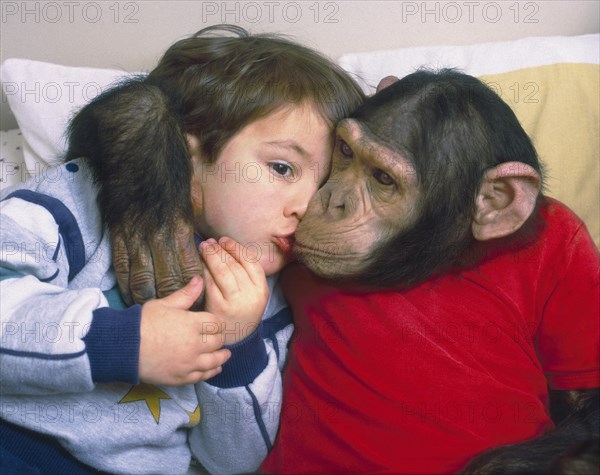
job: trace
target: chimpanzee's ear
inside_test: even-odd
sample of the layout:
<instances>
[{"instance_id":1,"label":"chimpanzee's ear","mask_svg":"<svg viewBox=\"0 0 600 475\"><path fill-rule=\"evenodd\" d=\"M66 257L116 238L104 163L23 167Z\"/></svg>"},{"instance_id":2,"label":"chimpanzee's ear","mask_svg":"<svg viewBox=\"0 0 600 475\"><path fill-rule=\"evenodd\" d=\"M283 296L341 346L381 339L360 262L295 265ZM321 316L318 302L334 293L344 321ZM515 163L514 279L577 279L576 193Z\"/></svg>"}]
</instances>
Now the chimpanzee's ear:
<instances>
[{"instance_id":1,"label":"chimpanzee's ear","mask_svg":"<svg viewBox=\"0 0 600 475\"><path fill-rule=\"evenodd\" d=\"M481 241L507 236L518 230L530 216L534 209L541 187L541 178L537 171L530 166L519 162L505 162L491 169L486 172L475 203L475 212L472 224L472 230L474 238Z\"/></svg>"},{"instance_id":2,"label":"chimpanzee's ear","mask_svg":"<svg viewBox=\"0 0 600 475\"><path fill-rule=\"evenodd\" d=\"M379 83L376 89L376 92L378 92L394 83L399 80L399 78L395 76L391 75L392 76L387 76L382 79Z\"/></svg>"}]
</instances>

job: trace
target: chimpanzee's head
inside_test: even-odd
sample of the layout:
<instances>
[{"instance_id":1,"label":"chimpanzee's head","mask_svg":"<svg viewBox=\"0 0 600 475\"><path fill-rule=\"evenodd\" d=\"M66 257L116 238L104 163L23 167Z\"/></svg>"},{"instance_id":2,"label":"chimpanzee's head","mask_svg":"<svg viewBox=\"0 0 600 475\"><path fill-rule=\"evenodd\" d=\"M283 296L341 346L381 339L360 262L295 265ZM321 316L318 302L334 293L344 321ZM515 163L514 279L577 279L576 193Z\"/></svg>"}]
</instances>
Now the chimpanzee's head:
<instances>
[{"instance_id":1,"label":"chimpanzee's head","mask_svg":"<svg viewBox=\"0 0 600 475\"><path fill-rule=\"evenodd\" d=\"M326 183L313 198L297 231L295 251L300 260L319 276L337 281L380 287L414 284L460 263L476 242L495 241L516 234L535 213L541 189L541 169L534 146L508 105L480 80L453 70L443 70L439 72L418 71L384 88L365 102L351 117L338 124L331 175Z\"/></svg>"}]
</instances>

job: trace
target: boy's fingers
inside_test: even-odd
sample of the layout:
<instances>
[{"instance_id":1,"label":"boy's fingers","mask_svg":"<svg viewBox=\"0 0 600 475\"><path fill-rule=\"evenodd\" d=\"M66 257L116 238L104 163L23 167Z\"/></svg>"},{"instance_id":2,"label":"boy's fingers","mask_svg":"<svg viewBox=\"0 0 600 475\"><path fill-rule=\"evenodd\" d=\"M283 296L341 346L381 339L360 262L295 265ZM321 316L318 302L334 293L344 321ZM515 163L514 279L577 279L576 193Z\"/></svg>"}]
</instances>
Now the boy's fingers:
<instances>
[{"instance_id":1,"label":"boy's fingers","mask_svg":"<svg viewBox=\"0 0 600 475\"><path fill-rule=\"evenodd\" d=\"M195 384L201 381L205 381L221 373L222 371L222 367L219 367L212 370L206 371L196 371L190 374L190 378L187 384Z\"/></svg>"},{"instance_id":2,"label":"boy's fingers","mask_svg":"<svg viewBox=\"0 0 600 475\"><path fill-rule=\"evenodd\" d=\"M211 272L210 268L207 264L205 267L204 274L205 289L206 301L207 306L210 306L212 301L215 299L223 300L223 295L221 290L215 281L214 277ZM206 308L209 310L209 307Z\"/></svg>"},{"instance_id":3,"label":"boy's fingers","mask_svg":"<svg viewBox=\"0 0 600 475\"><path fill-rule=\"evenodd\" d=\"M205 261L207 266L214 281L220 290L223 296L227 297L228 293L239 288L237 271L231 266L233 259L220 245L215 242L207 241L201 244L201 248L202 256Z\"/></svg>"},{"instance_id":4,"label":"boy's fingers","mask_svg":"<svg viewBox=\"0 0 600 475\"><path fill-rule=\"evenodd\" d=\"M209 371L223 365L231 356L231 351L227 349L221 349L208 353L203 353L199 355L196 361L196 367L198 371Z\"/></svg>"},{"instance_id":5,"label":"boy's fingers","mask_svg":"<svg viewBox=\"0 0 600 475\"><path fill-rule=\"evenodd\" d=\"M163 298L162 301L171 307L183 310L189 309L199 297L201 295L203 287L203 279L198 275L192 277L192 279L185 286L168 296Z\"/></svg>"},{"instance_id":6,"label":"boy's fingers","mask_svg":"<svg viewBox=\"0 0 600 475\"><path fill-rule=\"evenodd\" d=\"M224 260L230 271L234 276L237 282L238 288L239 290L245 285L252 282L244 259L242 256L244 249L240 244L226 237L222 237L219 242L223 253L226 258Z\"/></svg>"},{"instance_id":7,"label":"boy's fingers","mask_svg":"<svg viewBox=\"0 0 600 475\"><path fill-rule=\"evenodd\" d=\"M236 261L243 269L253 284L258 285L264 282L266 278L265 279L264 271L258 261L251 260L244 254L242 245L230 238L226 237L222 237L219 241L219 243Z\"/></svg>"},{"instance_id":8,"label":"boy's fingers","mask_svg":"<svg viewBox=\"0 0 600 475\"><path fill-rule=\"evenodd\" d=\"M215 319L211 320L210 319L202 321L198 332L202 335L217 335L222 333L224 327L223 322L219 319ZM209 315L214 316L213 314L205 313L202 315Z\"/></svg>"},{"instance_id":9,"label":"boy's fingers","mask_svg":"<svg viewBox=\"0 0 600 475\"><path fill-rule=\"evenodd\" d=\"M224 337L221 330L220 332L213 334L209 334L205 333L201 334L198 338L198 347L202 350L198 350L197 357L202 351L202 354L207 353L214 352L222 349Z\"/></svg>"}]
</instances>

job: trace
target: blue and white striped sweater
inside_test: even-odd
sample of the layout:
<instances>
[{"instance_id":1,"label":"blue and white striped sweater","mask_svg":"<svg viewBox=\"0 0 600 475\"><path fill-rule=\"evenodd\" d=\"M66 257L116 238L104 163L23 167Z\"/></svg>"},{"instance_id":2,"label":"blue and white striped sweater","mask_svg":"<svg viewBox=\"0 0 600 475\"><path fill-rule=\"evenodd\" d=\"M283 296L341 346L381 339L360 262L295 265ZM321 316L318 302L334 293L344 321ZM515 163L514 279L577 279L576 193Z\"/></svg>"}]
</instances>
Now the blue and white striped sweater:
<instances>
[{"instance_id":1,"label":"blue and white striped sweater","mask_svg":"<svg viewBox=\"0 0 600 475\"><path fill-rule=\"evenodd\" d=\"M110 308L107 298L114 302L115 275L111 265L110 242L102 226L96 202L96 189L84 161L74 161L55 169L50 179L34 180L4 191L0 197L1 241L0 269L2 301L1 377L3 394L0 416L15 426L53 436L79 460L95 468L116 473L185 473L190 459L190 445L195 456L213 473L236 473L255 470L263 459L277 431L281 394L281 374L292 330L291 315L274 277L270 279L271 295L261 326L250 336L232 348L233 356L226 364L223 372L208 383L179 387L133 386L137 381L141 306ZM12 431L9 453L20 455L33 433L24 431L22 441Z\"/></svg>"}]
</instances>

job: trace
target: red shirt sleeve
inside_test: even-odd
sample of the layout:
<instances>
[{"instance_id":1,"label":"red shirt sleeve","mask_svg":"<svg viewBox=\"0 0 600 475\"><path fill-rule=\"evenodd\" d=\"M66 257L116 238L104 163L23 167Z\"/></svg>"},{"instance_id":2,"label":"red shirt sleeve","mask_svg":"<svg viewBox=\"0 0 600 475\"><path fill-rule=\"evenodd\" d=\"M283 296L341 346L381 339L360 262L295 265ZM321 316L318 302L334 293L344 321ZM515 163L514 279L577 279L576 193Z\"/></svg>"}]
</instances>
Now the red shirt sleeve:
<instances>
[{"instance_id":1,"label":"red shirt sleeve","mask_svg":"<svg viewBox=\"0 0 600 475\"><path fill-rule=\"evenodd\" d=\"M600 260L598 251L585 226L581 224L568 242L562 243L564 260L560 264L559 277L543 305L542 317L537 335L537 351L551 389L568 390L591 388L600 386L600 289L599 282Z\"/></svg>"}]
</instances>

